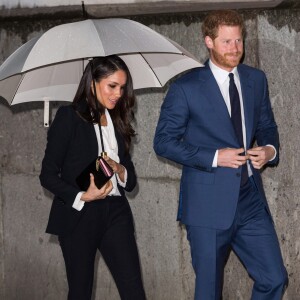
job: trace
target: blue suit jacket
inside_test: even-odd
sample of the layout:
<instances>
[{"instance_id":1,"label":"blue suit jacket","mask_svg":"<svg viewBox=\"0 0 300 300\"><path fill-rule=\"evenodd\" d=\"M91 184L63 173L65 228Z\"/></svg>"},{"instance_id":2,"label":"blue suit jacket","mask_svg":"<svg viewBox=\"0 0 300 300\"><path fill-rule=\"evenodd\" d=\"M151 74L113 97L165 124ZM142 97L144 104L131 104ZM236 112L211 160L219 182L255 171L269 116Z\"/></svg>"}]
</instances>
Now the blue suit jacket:
<instances>
[{"instance_id":1,"label":"blue suit jacket","mask_svg":"<svg viewBox=\"0 0 300 300\"><path fill-rule=\"evenodd\" d=\"M227 147L240 148L238 143L226 105L216 81L207 63L203 68L194 69L177 80L172 84L162 106L154 140L154 148L157 154L183 165L180 189L179 218L184 224L220 229L226 229L232 224L236 209L240 188L241 168L237 169L222 167L213 168L212 164L216 150ZM259 146L270 144L277 148L277 157L270 163L278 163L278 134L269 99L267 81L263 71L241 64L238 67L244 104L247 143L246 148L251 148L255 140ZM262 199L267 206L266 200L259 171L251 167L254 180Z\"/></svg>"}]
</instances>

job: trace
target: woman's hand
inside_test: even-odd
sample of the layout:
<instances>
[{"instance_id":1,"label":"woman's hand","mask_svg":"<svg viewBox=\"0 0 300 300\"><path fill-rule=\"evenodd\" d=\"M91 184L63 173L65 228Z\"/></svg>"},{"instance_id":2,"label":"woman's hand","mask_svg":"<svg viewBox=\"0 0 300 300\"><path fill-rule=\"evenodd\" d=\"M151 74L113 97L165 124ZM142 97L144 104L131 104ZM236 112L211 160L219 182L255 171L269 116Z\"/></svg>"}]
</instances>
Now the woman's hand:
<instances>
[{"instance_id":1,"label":"woman's hand","mask_svg":"<svg viewBox=\"0 0 300 300\"><path fill-rule=\"evenodd\" d=\"M109 156L104 156L105 161L107 162L112 169L114 173L118 174L119 178L124 182L125 168L124 166L111 159Z\"/></svg>"},{"instance_id":2,"label":"woman's hand","mask_svg":"<svg viewBox=\"0 0 300 300\"><path fill-rule=\"evenodd\" d=\"M111 180L108 181L102 188L98 189L96 185L95 186L94 178L93 174L90 174L90 185L87 191L86 192L82 194L81 199L82 201L89 202L106 198L107 196L111 191L113 187Z\"/></svg>"}]
</instances>

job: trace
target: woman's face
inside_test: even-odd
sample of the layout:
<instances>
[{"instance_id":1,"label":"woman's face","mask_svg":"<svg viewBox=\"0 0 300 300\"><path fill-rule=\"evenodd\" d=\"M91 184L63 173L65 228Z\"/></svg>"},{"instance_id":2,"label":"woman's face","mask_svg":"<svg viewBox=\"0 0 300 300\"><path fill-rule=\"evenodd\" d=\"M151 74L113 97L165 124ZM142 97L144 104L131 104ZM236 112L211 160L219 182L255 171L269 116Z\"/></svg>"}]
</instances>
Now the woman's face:
<instances>
[{"instance_id":1,"label":"woman's face","mask_svg":"<svg viewBox=\"0 0 300 300\"><path fill-rule=\"evenodd\" d=\"M126 73L122 70L119 70L114 73L105 78L104 78L98 82L94 83L96 84L96 88L98 100L105 108L109 109L113 109L116 105L120 98L123 94L123 92L127 79Z\"/></svg>"}]
</instances>

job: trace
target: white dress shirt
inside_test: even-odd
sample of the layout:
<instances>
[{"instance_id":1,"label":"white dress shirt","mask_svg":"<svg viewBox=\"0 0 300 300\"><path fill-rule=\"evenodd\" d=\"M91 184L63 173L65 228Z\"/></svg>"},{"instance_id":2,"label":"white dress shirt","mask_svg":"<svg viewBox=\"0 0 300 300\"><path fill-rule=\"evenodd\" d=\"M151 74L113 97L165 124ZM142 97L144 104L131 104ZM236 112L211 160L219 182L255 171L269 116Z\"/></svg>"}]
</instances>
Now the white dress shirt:
<instances>
[{"instance_id":1,"label":"white dress shirt","mask_svg":"<svg viewBox=\"0 0 300 300\"><path fill-rule=\"evenodd\" d=\"M110 158L119 163L120 161L118 154L118 146L117 141L115 135L114 127L109 113L106 108L105 113L107 122L107 126L101 126L102 133L103 137L104 148ZM109 196L113 195L115 196L119 196L121 195L117 185L119 183L120 186L125 187L127 180L127 171L125 167L124 181L123 183L117 174L114 174L111 179L113 186L112 190L109 194ZM74 208L79 211L84 207L85 201L81 201L81 197L84 192L79 192L76 197L72 206ZM94 124L94 126L97 138L98 146L98 156L100 156L102 151L100 133L98 124Z\"/></svg>"},{"instance_id":2,"label":"white dress shirt","mask_svg":"<svg viewBox=\"0 0 300 300\"><path fill-rule=\"evenodd\" d=\"M243 137L244 149L246 144L246 130L245 121L244 106L241 88L240 80L238 72L237 67L233 68L231 72L229 72L217 66L209 59L209 65L212 72L216 80L228 110L229 115L231 116L231 106L229 92L229 73L234 73L234 79L239 95L241 111L242 127ZM217 167L218 154L218 150L216 150L212 166ZM248 161L247 163L249 176L251 176L252 172ZM275 153L274 157L271 160L275 158L277 153L275 147L271 145L266 145L271 147L274 149Z\"/></svg>"}]
</instances>

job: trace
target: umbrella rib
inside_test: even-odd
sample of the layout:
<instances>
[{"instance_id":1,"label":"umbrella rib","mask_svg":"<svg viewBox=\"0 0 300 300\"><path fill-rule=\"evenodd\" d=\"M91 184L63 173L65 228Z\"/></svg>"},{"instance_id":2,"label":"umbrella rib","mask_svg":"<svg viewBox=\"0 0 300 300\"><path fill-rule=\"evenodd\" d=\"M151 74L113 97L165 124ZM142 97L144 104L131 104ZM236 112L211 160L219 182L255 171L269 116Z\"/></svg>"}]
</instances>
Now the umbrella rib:
<instances>
[{"instance_id":1,"label":"umbrella rib","mask_svg":"<svg viewBox=\"0 0 300 300\"><path fill-rule=\"evenodd\" d=\"M161 82L151 66L145 58L141 52L139 52L141 56L147 64L152 71L155 76L157 79L161 87L163 86Z\"/></svg>"},{"instance_id":2,"label":"umbrella rib","mask_svg":"<svg viewBox=\"0 0 300 300\"><path fill-rule=\"evenodd\" d=\"M13 102L15 97L16 97L16 95L20 86L21 85L24 78L26 71L24 74L20 74L21 76L20 80L13 95L10 105L12 105Z\"/></svg>"}]
</instances>

